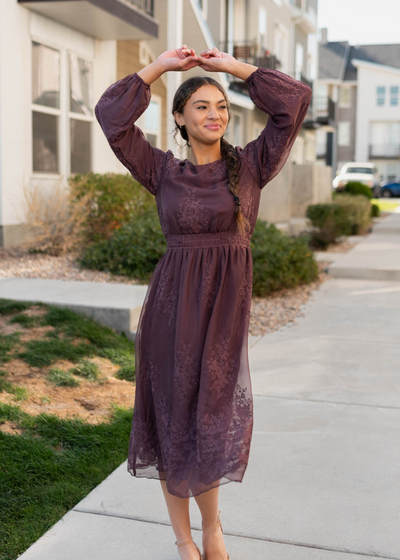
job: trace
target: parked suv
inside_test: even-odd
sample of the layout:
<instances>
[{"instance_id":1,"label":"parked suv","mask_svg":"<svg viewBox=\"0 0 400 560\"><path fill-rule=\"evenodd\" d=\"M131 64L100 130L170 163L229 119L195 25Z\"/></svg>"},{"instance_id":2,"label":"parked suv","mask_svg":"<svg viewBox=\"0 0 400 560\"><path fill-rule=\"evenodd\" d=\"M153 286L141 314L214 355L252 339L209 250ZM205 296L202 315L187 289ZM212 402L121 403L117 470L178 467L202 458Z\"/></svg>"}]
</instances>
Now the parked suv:
<instances>
[{"instance_id":1,"label":"parked suv","mask_svg":"<svg viewBox=\"0 0 400 560\"><path fill-rule=\"evenodd\" d=\"M380 177L377 169L374 163L366 162L348 162L343 165L339 173L333 181L333 188L338 191L342 190L348 182L352 181L360 182L370 187L375 197L379 197L380 193Z\"/></svg>"}]
</instances>

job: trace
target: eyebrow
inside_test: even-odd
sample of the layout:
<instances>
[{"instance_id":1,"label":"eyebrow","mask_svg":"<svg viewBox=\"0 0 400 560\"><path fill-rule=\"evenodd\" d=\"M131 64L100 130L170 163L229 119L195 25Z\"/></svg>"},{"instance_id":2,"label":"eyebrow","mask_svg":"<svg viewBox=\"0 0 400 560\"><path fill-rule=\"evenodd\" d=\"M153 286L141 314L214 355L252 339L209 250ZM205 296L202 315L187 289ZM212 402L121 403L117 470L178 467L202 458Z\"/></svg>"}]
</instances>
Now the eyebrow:
<instances>
[{"instance_id":1,"label":"eyebrow","mask_svg":"<svg viewBox=\"0 0 400 560\"><path fill-rule=\"evenodd\" d=\"M210 103L209 101L205 100L198 100L192 103L194 104L198 102L206 103ZM221 99L223 100L218 101L218 103L225 102L225 99Z\"/></svg>"}]
</instances>

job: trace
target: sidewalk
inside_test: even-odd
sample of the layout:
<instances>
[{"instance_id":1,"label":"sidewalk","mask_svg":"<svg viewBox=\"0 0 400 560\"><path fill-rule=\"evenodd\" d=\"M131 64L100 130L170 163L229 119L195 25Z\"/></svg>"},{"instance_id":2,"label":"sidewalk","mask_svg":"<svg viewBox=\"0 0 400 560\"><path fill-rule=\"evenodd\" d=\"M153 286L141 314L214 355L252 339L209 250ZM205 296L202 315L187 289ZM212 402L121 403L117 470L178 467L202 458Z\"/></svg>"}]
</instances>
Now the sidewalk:
<instances>
[{"instance_id":1,"label":"sidewalk","mask_svg":"<svg viewBox=\"0 0 400 560\"><path fill-rule=\"evenodd\" d=\"M230 483L220 487L220 508L225 540L231 560L353 560L378 558L400 560L400 494L398 490L400 477L400 281L334 277L323 284L306 306L305 317L297 318L297 324L253 340L249 353L255 411L254 428L249 464L242 484ZM20 560L171 560L179 558L160 483L156 480L134 478L128 473L125 462L80 502L22 555ZM367 262L371 271L377 261L376 236L380 235L389 245L400 244L400 234L374 232L345 255L339 255L335 264L345 258L357 268L357 262ZM201 546L201 518L193 498L190 507L194 540ZM386 270L400 270L400 251L388 250L384 257Z\"/></svg>"}]
</instances>

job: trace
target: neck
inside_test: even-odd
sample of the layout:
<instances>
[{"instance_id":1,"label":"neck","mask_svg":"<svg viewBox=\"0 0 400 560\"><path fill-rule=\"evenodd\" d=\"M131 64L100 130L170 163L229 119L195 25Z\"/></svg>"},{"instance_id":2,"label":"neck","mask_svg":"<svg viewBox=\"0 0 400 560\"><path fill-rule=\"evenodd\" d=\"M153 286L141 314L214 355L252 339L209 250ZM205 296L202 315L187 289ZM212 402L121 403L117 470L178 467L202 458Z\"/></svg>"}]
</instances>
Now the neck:
<instances>
[{"instance_id":1,"label":"neck","mask_svg":"<svg viewBox=\"0 0 400 560\"><path fill-rule=\"evenodd\" d=\"M220 146L220 140L213 145L195 144L191 143L191 153L189 161L195 165L201 165L214 162L222 158Z\"/></svg>"}]
</instances>

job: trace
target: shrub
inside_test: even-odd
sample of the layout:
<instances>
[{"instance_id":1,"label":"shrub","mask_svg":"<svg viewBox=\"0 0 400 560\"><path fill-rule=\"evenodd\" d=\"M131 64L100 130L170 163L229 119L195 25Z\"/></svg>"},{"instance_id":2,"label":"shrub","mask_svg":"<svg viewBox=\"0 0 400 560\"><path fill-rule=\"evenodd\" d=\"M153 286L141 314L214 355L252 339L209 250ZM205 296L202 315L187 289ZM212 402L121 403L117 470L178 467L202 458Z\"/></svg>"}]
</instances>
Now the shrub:
<instances>
[{"instance_id":1,"label":"shrub","mask_svg":"<svg viewBox=\"0 0 400 560\"><path fill-rule=\"evenodd\" d=\"M350 235L352 231L352 223L349 214L344 206L334 202L329 204L323 204L309 205L306 211L306 215L310 220L313 226L318 229L312 232L310 242L312 246L326 248L329 244L334 243L337 238L343 235Z\"/></svg>"},{"instance_id":2,"label":"shrub","mask_svg":"<svg viewBox=\"0 0 400 560\"><path fill-rule=\"evenodd\" d=\"M311 233L310 246L318 248L325 248L330 244L336 242L338 237L364 233L368 228L370 223L371 205L370 201L363 195L356 195L342 194L334 198L334 202L330 204L318 204L308 206L306 213L312 224L316 229Z\"/></svg>"},{"instance_id":3,"label":"shrub","mask_svg":"<svg viewBox=\"0 0 400 560\"><path fill-rule=\"evenodd\" d=\"M373 198L373 193L371 188L361 182L351 181L344 186L343 193L354 195L362 195L369 199Z\"/></svg>"},{"instance_id":4,"label":"shrub","mask_svg":"<svg viewBox=\"0 0 400 560\"><path fill-rule=\"evenodd\" d=\"M51 255L57 256L78 248L84 243L85 235L85 226L87 219L89 197L88 193L82 195L79 199L75 199L74 192L67 188L63 187L61 181L49 190L37 185L29 187L24 186L23 191L24 199L23 214L18 217L24 225L26 239L20 243L20 247L26 247L32 250L46 252Z\"/></svg>"},{"instance_id":5,"label":"shrub","mask_svg":"<svg viewBox=\"0 0 400 560\"><path fill-rule=\"evenodd\" d=\"M379 217L381 212L380 207L378 204L373 203L371 206L371 217Z\"/></svg>"},{"instance_id":6,"label":"shrub","mask_svg":"<svg viewBox=\"0 0 400 560\"><path fill-rule=\"evenodd\" d=\"M346 211L351 223L351 235L363 234L367 232L369 228L371 220L371 205L370 200L363 195L343 195L334 202Z\"/></svg>"},{"instance_id":7,"label":"shrub","mask_svg":"<svg viewBox=\"0 0 400 560\"><path fill-rule=\"evenodd\" d=\"M74 194L74 200L78 201L87 196L87 203L88 213L85 221L87 242L93 242L110 238L113 232L124 224L132 220L133 216L144 211L155 208L154 196L141 186L129 173L125 174L108 173L104 174L88 173L84 175L79 174L69 178L69 183Z\"/></svg>"},{"instance_id":8,"label":"shrub","mask_svg":"<svg viewBox=\"0 0 400 560\"><path fill-rule=\"evenodd\" d=\"M113 233L110 239L91 244L84 250L79 261L83 267L92 269L109 271L114 273L136 278L148 283L156 265L166 250L166 240L161 228L156 207L149 210L145 210L138 214L128 223L124 225Z\"/></svg>"},{"instance_id":9,"label":"shrub","mask_svg":"<svg viewBox=\"0 0 400 560\"><path fill-rule=\"evenodd\" d=\"M309 248L306 240L302 238L292 238L284 234L273 224L268 225L265 221L258 219L251 240L251 245L253 260L253 296L263 297L274 291L284 288L293 288L301 284L308 283L318 278L318 266Z\"/></svg>"}]
</instances>

